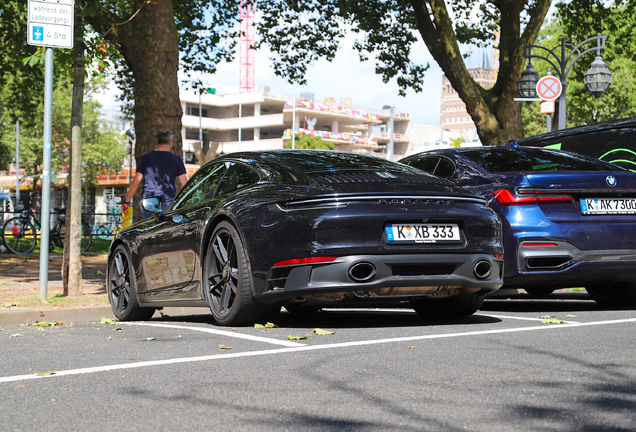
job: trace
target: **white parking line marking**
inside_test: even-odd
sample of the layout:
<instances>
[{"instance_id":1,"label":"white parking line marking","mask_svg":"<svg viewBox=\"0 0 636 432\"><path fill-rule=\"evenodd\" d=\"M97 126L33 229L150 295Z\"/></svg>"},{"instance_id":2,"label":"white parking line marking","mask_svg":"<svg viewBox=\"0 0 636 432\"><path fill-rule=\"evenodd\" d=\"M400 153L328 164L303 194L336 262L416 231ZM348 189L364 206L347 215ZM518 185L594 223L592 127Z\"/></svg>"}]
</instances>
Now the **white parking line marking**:
<instances>
[{"instance_id":1,"label":"white parking line marking","mask_svg":"<svg viewBox=\"0 0 636 432\"><path fill-rule=\"evenodd\" d=\"M482 316L495 318L510 319L522 320L535 321L542 321L546 318L536 318L518 317L501 315L483 314L479 313L481 314L475 314L472 316ZM580 322L567 320L567 324L568 323L576 324Z\"/></svg>"},{"instance_id":2,"label":"white parking line marking","mask_svg":"<svg viewBox=\"0 0 636 432\"><path fill-rule=\"evenodd\" d=\"M239 333L207 328L175 325L154 323L138 322L132 323L119 323L122 324L126 324L130 326L135 325L180 329L191 330L215 334L230 337L244 339L289 347L303 347L308 345L301 343L288 341L284 341Z\"/></svg>"},{"instance_id":3,"label":"white parking line marking","mask_svg":"<svg viewBox=\"0 0 636 432\"><path fill-rule=\"evenodd\" d=\"M226 359L288 353L293 352L320 350L357 346L372 345L420 340L437 339L495 334L513 333L527 331L564 329L576 327L606 325L630 323L636 322L636 318L616 320L571 324L548 325L528 327L458 333L428 335L386 339L360 341L331 344L284 348L239 353L235 353L183 358L170 359L132 363L58 371L51 375L37 376L33 374L27 375L12 376L0 378L0 383L55 377L116 370L183 363Z\"/></svg>"}]
</instances>

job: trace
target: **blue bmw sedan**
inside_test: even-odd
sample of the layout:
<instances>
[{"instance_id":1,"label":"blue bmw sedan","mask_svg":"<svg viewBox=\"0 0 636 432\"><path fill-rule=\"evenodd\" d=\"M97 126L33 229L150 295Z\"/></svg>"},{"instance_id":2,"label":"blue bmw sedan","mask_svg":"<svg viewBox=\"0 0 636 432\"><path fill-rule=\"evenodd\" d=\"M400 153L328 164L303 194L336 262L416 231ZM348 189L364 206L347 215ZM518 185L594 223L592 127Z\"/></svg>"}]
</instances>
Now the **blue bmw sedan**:
<instances>
[{"instance_id":1,"label":"blue bmw sedan","mask_svg":"<svg viewBox=\"0 0 636 432\"><path fill-rule=\"evenodd\" d=\"M508 146L434 150L403 158L400 162L446 179L474 193L484 196L502 220L504 244L504 288L522 288L532 295L546 294L560 288L583 287L597 303L607 306L631 306L636 304L636 174L615 165L574 153L541 148L519 147L514 144Z\"/></svg>"}]
</instances>

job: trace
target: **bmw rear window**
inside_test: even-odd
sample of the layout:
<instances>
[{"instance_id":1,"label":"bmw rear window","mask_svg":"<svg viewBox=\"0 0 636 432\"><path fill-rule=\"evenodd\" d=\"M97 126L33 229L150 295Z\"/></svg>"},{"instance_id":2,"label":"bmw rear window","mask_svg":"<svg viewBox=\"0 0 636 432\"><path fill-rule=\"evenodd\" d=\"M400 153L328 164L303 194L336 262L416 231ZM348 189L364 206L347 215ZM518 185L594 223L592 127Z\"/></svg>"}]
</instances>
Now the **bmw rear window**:
<instances>
[{"instance_id":1,"label":"bmw rear window","mask_svg":"<svg viewBox=\"0 0 636 432\"><path fill-rule=\"evenodd\" d=\"M497 148L466 150L461 153L490 172L538 172L561 171L625 171L622 168L602 161L577 154L538 148L521 147L517 148Z\"/></svg>"}]
</instances>

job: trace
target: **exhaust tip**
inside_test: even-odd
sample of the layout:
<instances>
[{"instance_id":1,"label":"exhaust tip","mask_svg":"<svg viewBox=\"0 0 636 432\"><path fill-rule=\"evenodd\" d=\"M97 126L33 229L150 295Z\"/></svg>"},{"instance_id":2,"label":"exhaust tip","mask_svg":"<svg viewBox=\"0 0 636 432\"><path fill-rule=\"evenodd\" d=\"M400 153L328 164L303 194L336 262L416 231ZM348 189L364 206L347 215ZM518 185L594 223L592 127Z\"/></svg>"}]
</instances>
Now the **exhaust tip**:
<instances>
[{"instance_id":1,"label":"exhaust tip","mask_svg":"<svg viewBox=\"0 0 636 432\"><path fill-rule=\"evenodd\" d=\"M480 260L475 263L473 268L473 272L475 276L479 279L486 279L491 275L492 271L492 266L490 262L486 260Z\"/></svg>"},{"instance_id":2,"label":"exhaust tip","mask_svg":"<svg viewBox=\"0 0 636 432\"><path fill-rule=\"evenodd\" d=\"M376 273L376 269L374 265L370 263L366 262L361 262L353 265L349 268L348 274L350 279L356 282L365 282L370 280L374 277Z\"/></svg>"}]
</instances>

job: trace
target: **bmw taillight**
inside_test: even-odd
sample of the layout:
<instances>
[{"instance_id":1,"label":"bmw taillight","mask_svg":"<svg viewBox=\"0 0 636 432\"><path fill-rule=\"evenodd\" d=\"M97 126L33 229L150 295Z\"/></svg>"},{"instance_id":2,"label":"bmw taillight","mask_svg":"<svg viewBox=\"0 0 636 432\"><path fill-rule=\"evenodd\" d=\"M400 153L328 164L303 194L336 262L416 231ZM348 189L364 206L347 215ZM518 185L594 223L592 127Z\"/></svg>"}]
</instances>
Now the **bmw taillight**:
<instances>
[{"instance_id":1,"label":"bmw taillight","mask_svg":"<svg viewBox=\"0 0 636 432\"><path fill-rule=\"evenodd\" d=\"M508 189L496 189L493 192L495 198L501 205L506 206L529 205L543 203L569 203L573 202L572 196L566 195L553 195L549 193L537 193L536 190L519 190L515 193Z\"/></svg>"}]
</instances>

